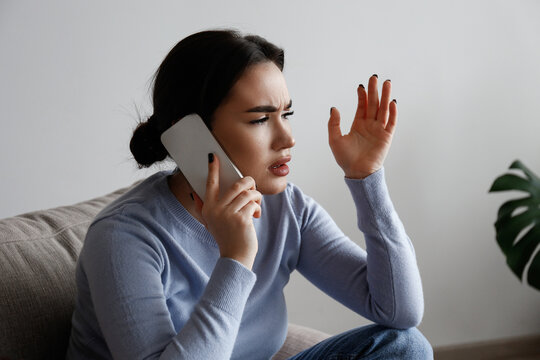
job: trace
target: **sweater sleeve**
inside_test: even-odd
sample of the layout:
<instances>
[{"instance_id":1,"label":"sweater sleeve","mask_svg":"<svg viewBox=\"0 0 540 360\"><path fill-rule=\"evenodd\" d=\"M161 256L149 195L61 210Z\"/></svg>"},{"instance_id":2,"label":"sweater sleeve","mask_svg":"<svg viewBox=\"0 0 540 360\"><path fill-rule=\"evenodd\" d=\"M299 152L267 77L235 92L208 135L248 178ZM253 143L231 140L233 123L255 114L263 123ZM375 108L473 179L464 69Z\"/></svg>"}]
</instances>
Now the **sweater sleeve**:
<instances>
[{"instance_id":1,"label":"sweater sleeve","mask_svg":"<svg viewBox=\"0 0 540 360\"><path fill-rule=\"evenodd\" d=\"M148 240L152 235L145 232L144 228L132 222L123 223L121 229L111 231L110 226L104 226L106 219L90 229L82 258L95 313L101 332L114 359L230 359L245 304L255 282L255 274L235 260L224 258L219 259L198 302L195 306L188 320L179 332L175 332L167 304L162 281L164 267L162 249ZM188 274L185 283L189 283Z\"/></svg>"},{"instance_id":2,"label":"sweater sleeve","mask_svg":"<svg viewBox=\"0 0 540 360\"><path fill-rule=\"evenodd\" d=\"M298 269L306 278L335 299L366 318L376 323L396 328L407 328L417 326L421 321L424 306L421 281L412 244L406 233L390 199L384 178L384 169L382 169L362 180L345 178L357 209L358 228L365 234L366 251L344 235L326 211L310 198L304 195L304 208L302 216L301 241Z\"/></svg>"}]
</instances>

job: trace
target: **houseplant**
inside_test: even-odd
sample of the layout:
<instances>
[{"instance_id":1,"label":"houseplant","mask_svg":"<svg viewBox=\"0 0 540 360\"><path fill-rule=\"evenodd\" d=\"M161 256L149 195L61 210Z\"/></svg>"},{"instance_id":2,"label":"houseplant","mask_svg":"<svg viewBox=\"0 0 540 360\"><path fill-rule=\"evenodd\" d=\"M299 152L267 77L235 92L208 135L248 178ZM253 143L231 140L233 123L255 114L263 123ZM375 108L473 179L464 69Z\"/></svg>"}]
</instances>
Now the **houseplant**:
<instances>
[{"instance_id":1,"label":"houseplant","mask_svg":"<svg viewBox=\"0 0 540 360\"><path fill-rule=\"evenodd\" d=\"M515 160L508 169L516 169L521 176L514 173L507 173L496 178L488 192L496 192L513 190L528 193L527 196L507 201L499 209L495 225L497 242L505 255L507 264L513 272L520 280L524 280L525 271L528 284L540 291L540 251L536 251L540 244L540 178L530 170L520 161ZM526 265L530 263L527 271Z\"/></svg>"}]
</instances>

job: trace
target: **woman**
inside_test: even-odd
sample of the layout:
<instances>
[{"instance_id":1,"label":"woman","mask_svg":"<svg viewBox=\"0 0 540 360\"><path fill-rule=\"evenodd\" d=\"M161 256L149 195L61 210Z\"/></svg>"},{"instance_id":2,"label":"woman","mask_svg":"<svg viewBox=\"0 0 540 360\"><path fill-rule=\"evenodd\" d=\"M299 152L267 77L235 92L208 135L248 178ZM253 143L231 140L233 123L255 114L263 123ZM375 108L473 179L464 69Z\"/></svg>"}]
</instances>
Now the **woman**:
<instances>
[{"instance_id":1,"label":"woman","mask_svg":"<svg viewBox=\"0 0 540 360\"><path fill-rule=\"evenodd\" d=\"M350 134L341 136L339 111L332 107L328 124L330 145L358 209L358 226L365 233L367 252L348 239L319 205L286 180L291 149L295 144L288 120L292 113L292 103L282 73L284 61L283 51L259 36L243 36L233 31L206 31L186 37L171 50L156 73L153 96L154 114L135 130L130 146L139 166L150 166L168 155L160 141L160 134L186 114L198 113L245 177L219 197L219 158L209 153L209 173L205 198L199 198L179 170L155 174L115 201L98 215L89 229L77 268L78 290L68 359L268 359L279 350L286 336L287 319L283 289L295 268L325 292L358 313L379 324L355 329L327 340L297 355L295 359L326 359L347 354L352 358L431 358L431 348L425 339L414 327L420 322L423 311L423 296L413 248L390 201L384 181L383 162L389 148L397 117L397 103L390 100L390 80L383 83L380 102L377 93L377 75L370 77L367 92L362 85L358 89L358 108Z\"/></svg>"}]
</instances>

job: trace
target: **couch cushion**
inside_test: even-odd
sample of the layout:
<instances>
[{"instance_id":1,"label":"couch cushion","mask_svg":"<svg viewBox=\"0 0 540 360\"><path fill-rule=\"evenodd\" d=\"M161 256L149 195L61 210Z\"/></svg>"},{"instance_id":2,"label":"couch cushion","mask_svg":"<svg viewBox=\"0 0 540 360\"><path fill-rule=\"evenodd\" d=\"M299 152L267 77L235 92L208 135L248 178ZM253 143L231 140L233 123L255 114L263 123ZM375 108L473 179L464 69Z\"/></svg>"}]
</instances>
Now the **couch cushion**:
<instances>
[{"instance_id":1,"label":"couch cushion","mask_svg":"<svg viewBox=\"0 0 540 360\"><path fill-rule=\"evenodd\" d=\"M15 359L64 358L70 331L70 324L76 291L75 282L75 266L88 227L94 217L101 209L128 189L124 188L108 195L74 205L39 211L0 220L0 358Z\"/></svg>"},{"instance_id":2,"label":"couch cushion","mask_svg":"<svg viewBox=\"0 0 540 360\"><path fill-rule=\"evenodd\" d=\"M285 360L309 348L330 337L330 335L326 333L310 328L290 323L288 328L288 332L286 340L279 352L271 360Z\"/></svg>"}]
</instances>

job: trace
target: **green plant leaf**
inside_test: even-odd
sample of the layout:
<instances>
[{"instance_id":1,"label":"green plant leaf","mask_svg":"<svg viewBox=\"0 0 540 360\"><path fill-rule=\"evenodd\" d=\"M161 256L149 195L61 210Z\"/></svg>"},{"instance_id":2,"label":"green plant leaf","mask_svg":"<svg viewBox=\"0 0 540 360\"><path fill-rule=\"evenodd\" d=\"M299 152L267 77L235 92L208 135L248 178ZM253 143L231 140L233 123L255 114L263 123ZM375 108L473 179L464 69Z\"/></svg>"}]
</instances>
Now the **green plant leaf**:
<instances>
[{"instance_id":1,"label":"green plant leaf","mask_svg":"<svg viewBox=\"0 0 540 360\"><path fill-rule=\"evenodd\" d=\"M529 180L534 181L538 184L540 182L540 178L524 165L521 161L517 160L516 160L511 164L510 169L518 169L522 170ZM536 189L540 190L539 188Z\"/></svg>"},{"instance_id":2,"label":"green plant leaf","mask_svg":"<svg viewBox=\"0 0 540 360\"><path fill-rule=\"evenodd\" d=\"M525 211L524 213L514 216L509 216L499 217L495 223L496 232L497 232L496 238L503 252L508 255L508 253L515 244L515 241L522 230L534 223L536 218L540 217L540 211Z\"/></svg>"},{"instance_id":3,"label":"green plant leaf","mask_svg":"<svg viewBox=\"0 0 540 360\"><path fill-rule=\"evenodd\" d=\"M531 197L525 197L527 198L522 198L505 202L499 209L498 214L498 218L504 217L506 216L510 217L513 212L517 209L521 207L530 207L535 205L535 199Z\"/></svg>"},{"instance_id":4,"label":"green plant leaf","mask_svg":"<svg viewBox=\"0 0 540 360\"><path fill-rule=\"evenodd\" d=\"M490 189L490 192L503 191L514 190L523 191L531 193L534 193L534 185L536 185L529 180L513 174L506 174L497 178Z\"/></svg>"},{"instance_id":5,"label":"green plant leaf","mask_svg":"<svg viewBox=\"0 0 540 360\"><path fill-rule=\"evenodd\" d=\"M521 278L524 271L526 265L529 261L531 256L534 252L538 243L538 239L540 236L540 228L532 228L506 253L507 259L507 264L518 278Z\"/></svg>"},{"instance_id":6,"label":"green plant leaf","mask_svg":"<svg viewBox=\"0 0 540 360\"><path fill-rule=\"evenodd\" d=\"M511 164L510 169L521 170L525 177L512 174L504 174L496 178L489 191L493 192L514 190L526 192L529 196L508 201L499 208L495 225L497 242L505 255L508 266L519 279L523 279L526 266L531 261L527 274L528 284L540 291L540 251L535 253L536 249L540 244L540 178L518 160Z\"/></svg>"},{"instance_id":7,"label":"green plant leaf","mask_svg":"<svg viewBox=\"0 0 540 360\"><path fill-rule=\"evenodd\" d=\"M540 274L540 256L537 255L540 253L537 253L530 266L528 272L528 283L533 287L537 289L540 289L540 276L537 275Z\"/></svg>"}]
</instances>

